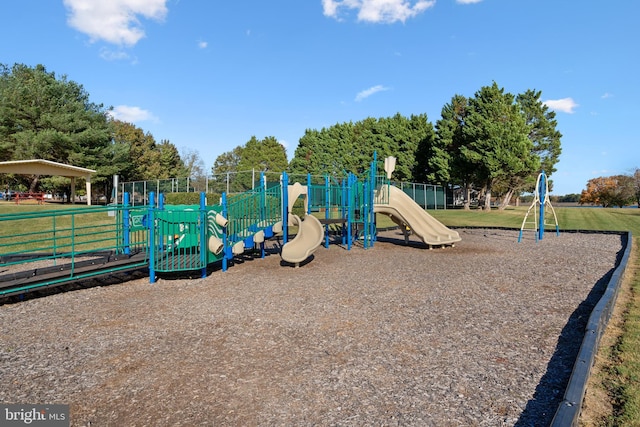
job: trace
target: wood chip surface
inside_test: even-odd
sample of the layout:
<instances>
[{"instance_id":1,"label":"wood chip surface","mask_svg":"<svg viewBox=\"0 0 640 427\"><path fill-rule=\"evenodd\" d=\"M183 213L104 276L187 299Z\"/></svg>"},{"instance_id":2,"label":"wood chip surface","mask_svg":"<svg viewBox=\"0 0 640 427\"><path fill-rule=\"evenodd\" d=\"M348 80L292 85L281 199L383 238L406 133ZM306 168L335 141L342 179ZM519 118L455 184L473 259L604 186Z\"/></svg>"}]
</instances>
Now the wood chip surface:
<instances>
[{"instance_id":1,"label":"wood chip surface","mask_svg":"<svg viewBox=\"0 0 640 427\"><path fill-rule=\"evenodd\" d=\"M460 229L461 241L451 248L429 250L412 237L409 246L397 230L383 232L372 250L357 245L349 251L337 244L316 250L313 260L297 268L282 263L274 241L268 242L270 253L264 259L247 257L237 260L227 272L213 271L205 278L161 278L153 286L146 277L108 285L103 279L45 296L0 305L0 403L70 403L72 426L548 426L566 387L589 314L600 296L622 248L621 236L604 234L548 233L537 243L531 231L519 244L516 231Z\"/></svg>"}]
</instances>

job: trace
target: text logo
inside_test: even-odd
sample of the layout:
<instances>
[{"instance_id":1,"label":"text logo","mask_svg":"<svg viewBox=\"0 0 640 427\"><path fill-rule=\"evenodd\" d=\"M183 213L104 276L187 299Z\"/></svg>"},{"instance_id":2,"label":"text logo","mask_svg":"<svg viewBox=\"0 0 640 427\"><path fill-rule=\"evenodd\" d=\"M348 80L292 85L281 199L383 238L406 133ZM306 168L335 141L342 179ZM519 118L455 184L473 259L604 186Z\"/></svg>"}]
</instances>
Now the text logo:
<instances>
[{"instance_id":1,"label":"text logo","mask_svg":"<svg viewBox=\"0 0 640 427\"><path fill-rule=\"evenodd\" d=\"M0 404L0 426L5 426L9 427L16 426L57 427L70 427L69 405L54 404L50 405L12 404Z\"/></svg>"}]
</instances>

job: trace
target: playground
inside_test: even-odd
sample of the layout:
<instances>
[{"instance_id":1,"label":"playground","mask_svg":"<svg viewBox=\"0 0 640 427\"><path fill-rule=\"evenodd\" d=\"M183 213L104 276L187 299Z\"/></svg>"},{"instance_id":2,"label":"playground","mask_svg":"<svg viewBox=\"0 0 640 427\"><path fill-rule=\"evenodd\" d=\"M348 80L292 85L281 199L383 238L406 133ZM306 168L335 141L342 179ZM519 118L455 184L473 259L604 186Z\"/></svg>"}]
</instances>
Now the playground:
<instances>
[{"instance_id":1,"label":"playground","mask_svg":"<svg viewBox=\"0 0 640 427\"><path fill-rule=\"evenodd\" d=\"M0 307L0 375L0 401L70 403L73 425L535 425L547 425L560 401L589 315L614 265L621 246L621 235L562 233L537 244L532 236L518 244L516 230L459 230L461 241L453 248L430 250L413 234L408 245L399 229L379 233L374 248L319 247L311 260L299 268L284 267L273 240L266 241L265 257L236 258L234 267L199 279L161 279L151 286L148 277L106 287L99 277L86 287Z\"/></svg>"},{"instance_id":2,"label":"playground","mask_svg":"<svg viewBox=\"0 0 640 427\"><path fill-rule=\"evenodd\" d=\"M203 279L218 264L224 272L235 262L248 256L264 257L268 239L277 239L282 262L298 267L313 259L313 253L320 247L336 243L350 250L355 244L367 249L373 247L377 238L376 215L386 215L404 231L406 241L410 232L428 247L448 248L461 240L459 234L436 220L403 191L389 183L396 162L394 157L385 158L385 176L379 176L376 154L363 178L350 173L340 179L325 177L319 182L308 175L305 183L290 183L287 173L283 172L278 182L268 182L262 173L258 187L242 193L230 195L222 193L219 203L207 201L205 193L200 193L199 205L170 205L165 203L164 194L151 192L148 197L148 204L136 206L130 202L132 194L122 194L122 203L104 207L55 211L29 211L0 215L0 266L5 274L0 274L0 298L19 296L93 277L146 269L152 284L162 275L198 272ZM95 217L101 215L102 219L96 223Z\"/></svg>"},{"instance_id":3,"label":"playground","mask_svg":"<svg viewBox=\"0 0 640 427\"><path fill-rule=\"evenodd\" d=\"M168 205L162 193L151 193L147 205L133 206L124 193L122 205L0 215L5 233L0 235L0 295L8 304L0 306L2 401L70 403L73 425L260 425L269 424L384 425L514 425L549 424L562 399L583 338L587 318L604 292L623 246L621 234L559 234L555 214L556 236L541 243L546 199L542 190L530 208L520 230L473 229L453 230L438 222L404 192L390 183L393 161L385 159L385 176L378 176L375 156L367 175L291 183L285 172L277 183L261 178L259 187L242 194L223 194L218 204L211 204L202 192L199 205ZM384 230L377 227L377 215L387 215L397 227ZM531 211L533 233L524 233ZM113 277L128 278L113 285Z\"/></svg>"}]
</instances>

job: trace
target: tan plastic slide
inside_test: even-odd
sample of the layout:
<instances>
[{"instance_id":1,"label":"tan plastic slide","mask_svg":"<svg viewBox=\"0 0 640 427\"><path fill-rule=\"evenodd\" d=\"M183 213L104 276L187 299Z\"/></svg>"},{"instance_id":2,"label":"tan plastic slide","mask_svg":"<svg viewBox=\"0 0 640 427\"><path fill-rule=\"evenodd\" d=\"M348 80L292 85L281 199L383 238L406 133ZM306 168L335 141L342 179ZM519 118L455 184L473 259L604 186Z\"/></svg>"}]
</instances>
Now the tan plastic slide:
<instances>
[{"instance_id":1,"label":"tan plastic slide","mask_svg":"<svg viewBox=\"0 0 640 427\"><path fill-rule=\"evenodd\" d=\"M296 215L290 215L292 225L298 225L298 232L294 238L282 247L281 257L285 262L293 263L297 266L308 258L322 243L324 236L324 232L323 227L319 220L311 215L306 215L303 221Z\"/></svg>"},{"instance_id":2,"label":"tan plastic slide","mask_svg":"<svg viewBox=\"0 0 640 427\"><path fill-rule=\"evenodd\" d=\"M429 214L419 205L400 189L394 186L381 186L376 192L374 208L374 212L384 214L390 216L395 223L408 226L414 234L420 238L424 243L430 246L439 245L451 245L461 240L459 233L448 228Z\"/></svg>"}]
</instances>

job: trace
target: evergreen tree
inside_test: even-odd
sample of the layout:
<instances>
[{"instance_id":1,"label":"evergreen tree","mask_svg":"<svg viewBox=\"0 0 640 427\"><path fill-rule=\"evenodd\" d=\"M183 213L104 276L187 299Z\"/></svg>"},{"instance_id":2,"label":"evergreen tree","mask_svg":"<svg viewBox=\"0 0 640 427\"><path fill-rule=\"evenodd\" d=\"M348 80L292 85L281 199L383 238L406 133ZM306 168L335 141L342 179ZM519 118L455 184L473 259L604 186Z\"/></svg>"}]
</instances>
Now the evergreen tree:
<instances>
[{"instance_id":1,"label":"evergreen tree","mask_svg":"<svg viewBox=\"0 0 640 427\"><path fill-rule=\"evenodd\" d=\"M435 138L432 145L424 150L419 157L424 158L426 175L424 181L442 184L452 183L461 186L464 190L464 209L470 209L470 193L472 188L477 180L476 167L467 159L461 155L461 149L467 144L465 135L463 131L466 119L469 114L469 102L467 98L461 95L454 95L450 102L442 108L441 117L436 123Z\"/></svg>"},{"instance_id":2,"label":"evergreen tree","mask_svg":"<svg viewBox=\"0 0 640 427\"><path fill-rule=\"evenodd\" d=\"M43 64L32 67L17 63L11 68L0 64L0 160L16 160L43 159L98 170L98 176L94 182L99 182L104 175L102 171L105 157L109 153L110 131L106 109L100 104L91 103L88 94L80 84L69 80L66 76L56 77L55 73L47 71ZM26 185L34 192L39 181L39 176L24 177Z\"/></svg>"},{"instance_id":3,"label":"evergreen tree","mask_svg":"<svg viewBox=\"0 0 640 427\"><path fill-rule=\"evenodd\" d=\"M419 173L420 167L416 155L419 146L434 138L433 126L428 122L426 114L412 115L409 119L397 113L394 117L376 119L370 118L357 122L340 123L321 130L306 130L305 134L300 140L289 168L292 173L310 173L314 175L328 175L342 178L349 172L360 174L367 173L375 151L381 164L385 157L392 156L397 157L397 164L393 179L409 181L414 179L414 173Z\"/></svg>"},{"instance_id":4,"label":"evergreen tree","mask_svg":"<svg viewBox=\"0 0 640 427\"><path fill-rule=\"evenodd\" d=\"M484 191L484 210L490 210L491 194L493 186L527 170L539 167L531 155L533 145L528 136L529 130L524 118L514 101L514 96L506 92L494 82L491 86L481 88L469 102L469 113L465 121L463 132L466 143L460 150L461 157L476 167L476 176Z\"/></svg>"},{"instance_id":5,"label":"evergreen tree","mask_svg":"<svg viewBox=\"0 0 640 427\"><path fill-rule=\"evenodd\" d=\"M281 172L286 170L288 162L285 148L273 135L260 140L253 136L246 144L235 148L231 151L221 154L214 163L212 171L216 180L220 184L224 179L226 188L220 191L240 192L250 189L257 183L255 173L264 172Z\"/></svg>"},{"instance_id":6,"label":"evergreen tree","mask_svg":"<svg viewBox=\"0 0 640 427\"><path fill-rule=\"evenodd\" d=\"M512 197L523 191L532 191L538 176L542 170L549 178L556 170L555 166L559 160L561 149L560 142L562 135L556 128L555 112L549 109L541 100L541 91L529 90L516 96L516 101L529 129L528 137L533 144L531 152L532 157L530 165L519 173L511 175L508 180L501 183L503 187L503 200L499 208L504 209ZM554 183L550 180L551 188Z\"/></svg>"}]
</instances>

